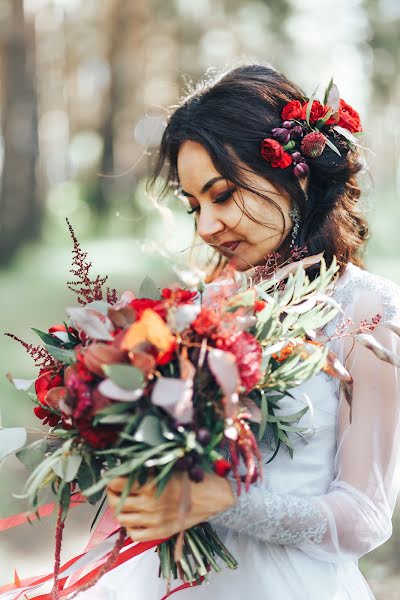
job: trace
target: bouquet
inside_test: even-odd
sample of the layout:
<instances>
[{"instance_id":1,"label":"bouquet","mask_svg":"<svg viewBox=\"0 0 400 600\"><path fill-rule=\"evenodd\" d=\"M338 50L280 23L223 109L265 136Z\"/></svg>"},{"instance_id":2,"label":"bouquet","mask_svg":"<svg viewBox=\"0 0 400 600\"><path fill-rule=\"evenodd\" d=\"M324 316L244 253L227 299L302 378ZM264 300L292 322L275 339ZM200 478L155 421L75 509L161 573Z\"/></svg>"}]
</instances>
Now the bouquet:
<instances>
[{"instance_id":1,"label":"bouquet","mask_svg":"<svg viewBox=\"0 0 400 600\"><path fill-rule=\"evenodd\" d=\"M51 327L45 332L35 329L43 344L35 347L22 342L41 370L33 382L12 380L19 389L28 390L35 405L34 412L49 428L40 439L26 446L26 432L20 428L10 444L9 430L3 430L3 455L17 451L17 457L32 470L23 492L35 512L39 509L42 489L50 487L56 496L59 509L53 593L57 599L62 527L73 496L79 489L91 504L101 501L106 486L115 477L126 477L126 485L121 497L121 508L134 482L142 484L152 477L160 495L174 471L182 472L194 482L202 481L206 470L235 478L238 494L262 476L261 456L257 442L264 434L267 423L272 429L276 443L275 455L282 444L293 455L290 433L300 435L306 430L297 424L309 406L292 415L275 414L281 398L303 382L322 370L341 380L350 389L351 377L325 344L317 339L317 331L338 313L340 306L326 293L338 268L335 259L327 269L322 255L287 265L249 287L246 281L234 295L221 293L210 302L203 283L195 291L173 286L160 291L152 280L145 278L138 295L126 290L119 299L115 290L103 290L107 277L90 279L90 264L69 225L74 244L72 272L76 278L67 285L77 293L79 306L67 308L66 322ZM211 569L220 570L218 558L230 568L237 567L236 560L222 543L209 523L202 523L171 538L157 543L161 574L165 579L178 578L190 584L201 581ZM112 567L126 538L126 530L120 529L115 550L111 553L102 572ZM320 261L320 275L310 282L304 266Z\"/></svg>"}]
</instances>

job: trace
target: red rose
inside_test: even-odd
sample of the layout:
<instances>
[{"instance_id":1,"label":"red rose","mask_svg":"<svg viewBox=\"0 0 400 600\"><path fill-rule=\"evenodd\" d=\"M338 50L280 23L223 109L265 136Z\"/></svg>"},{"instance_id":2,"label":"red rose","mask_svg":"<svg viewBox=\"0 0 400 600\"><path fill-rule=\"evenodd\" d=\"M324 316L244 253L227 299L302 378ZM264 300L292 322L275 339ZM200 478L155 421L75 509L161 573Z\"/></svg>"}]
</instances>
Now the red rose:
<instances>
[{"instance_id":1,"label":"red rose","mask_svg":"<svg viewBox=\"0 0 400 600\"><path fill-rule=\"evenodd\" d=\"M291 165L293 161L292 157L289 153L285 152L284 151L281 159L278 164L272 164L273 167L278 167L282 169L286 168Z\"/></svg>"},{"instance_id":2,"label":"red rose","mask_svg":"<svg viewBox=\"0 0 400 600\"><path fill-rule=\"evenodd\" d=\"M225 478L227 474L228 474L232 467L231 463L225 459L224 458L220 458L215 461L214 464L215 473L220 476Z\"/></svg>"},{"instance_id":3,"label":"red rose","mask_svg":"<svg viewBox=\"0 0 400 600\"><path fill-rule=\"evenodd\" d=\"M131 301L129 304L135 311L137 321L140 319L145 309L150 308L160 315L161 318L166 319L166 309L161 301L145 298L139 298Z\"/></svg>"},{"instance_id":4,"label":"red rose","mask_svg":"<svg viewBox=\"0 0 400 600\"><path fill-rule=\"evenodd\" d=\"M286 104L282 111L281 116L284 121L289 120L300 119L302 112L302 106L299 100L294 100Z\"/></svg>"},{"instance_id":5,"label":"red rose","mask_svg":"<svg viewBox=\"0 0 400 600\"><path fill-rule=\"evenodd\" d=\"M270 162L272 167L286 168L292 163L292 159L291 155L284 151L283 147L278 141L271 138L265 138L261 144L261 153L263 157L266 161Z\"/></svg>"},{"instance_id":6,"label":"red rose","mask_svg":"<svg viewBox=\"0 0 400 600\"><path fill-rule=\"evenodd\" d=\"M56 426L59 422L60 420L60 416L56 415L57 414L52 413L42 406L36 406L34 409L34 413L39 419L43 420L43 425L47 425L47 424L51 427L52 427Z\"/></svg>"},{"instance_id":7,"label":"red rose","mask_svg":"<svg viewBox=\"0 0 400 600\"><path fill-rule=\"evenodd\" d=\"M340 99L339 108L339 120L337 124L353 133L359 132L363 131L358 112L354 110L351 106L347 104L344 100Z\"/></svg>"},{"instance_id":8,"label":"red rose","mask_svg":"<svg viewBox=\"0 0 400 600\"><path fill-rule=\"evenodd\" d=\"M44 368L40 370L39 375L35 382L35 391L39 401L41 404L45 404L45 397L48 391L54 387L58 387L63 385L63 379L59 373L51 369Z\"/></svg>"},{"instance_id":9,"label":"red rose","mask_svg":"<svg viewBox=\"0 0 400 600\"><path fill-rule=\"evenodd\" d=\"M314 123L325 116L330 109L329 107L321 104L318 100L314 100L312 106L309 119L309 123ZM306 121L306 115L308 104L307 102L303 104L301 118ZM334 123L335 119L331 115L325 124L328 125Z\"/></svg>"}]
</instances>

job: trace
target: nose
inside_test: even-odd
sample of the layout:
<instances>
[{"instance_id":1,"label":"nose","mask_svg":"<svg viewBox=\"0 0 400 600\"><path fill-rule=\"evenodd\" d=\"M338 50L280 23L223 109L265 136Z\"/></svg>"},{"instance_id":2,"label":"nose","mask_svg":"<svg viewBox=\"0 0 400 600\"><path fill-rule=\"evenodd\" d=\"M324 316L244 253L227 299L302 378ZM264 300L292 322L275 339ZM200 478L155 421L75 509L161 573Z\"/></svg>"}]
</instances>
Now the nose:
<instances>
[{"instance_id":1,"label":"nose","mask_svg":"<svg viewBox=\"0 0 400 600\"><path fill-rule=\"evenodd\" d=\"M225 229L225 224L216 216L214 207L210 204L202 207L197 220L197 231L200 237L207 243L212 243L216 241L216 236L220 233Z\"/></svg>"}]
</instances>

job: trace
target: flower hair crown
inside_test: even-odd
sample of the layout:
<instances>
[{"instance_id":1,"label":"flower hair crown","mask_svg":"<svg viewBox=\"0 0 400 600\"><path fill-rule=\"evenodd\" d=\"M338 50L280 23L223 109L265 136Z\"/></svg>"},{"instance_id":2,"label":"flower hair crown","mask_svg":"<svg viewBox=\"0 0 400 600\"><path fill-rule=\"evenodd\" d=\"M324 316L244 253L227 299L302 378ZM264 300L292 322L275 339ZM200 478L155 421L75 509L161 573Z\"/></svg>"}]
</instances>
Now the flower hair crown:
<instances>
[{"instance_id":1,"label":"flower hair crown","mask_svg":"<svg viewBox=\"0 0 400 600\"><path fill-rule=\"evenodd\" d=\"M263 157L272 167L283 169L293 165L296 177L301 178L307 176L309 172L308 160L321 156L326 145L341 157L340 152L333 142L322 132L332 130L336 131L345 141L352 150L358 144L357 136L363 133L359 115L354 109L341 98L337 87L331 79L324 95L323 103L315 99L316 89L309 100L303 103L297 100L292 100L284 106L281 114L283 121L279 127L272 129L271 136L263 139L261 143L261 153Z\"/></svg>"}]
</instances>

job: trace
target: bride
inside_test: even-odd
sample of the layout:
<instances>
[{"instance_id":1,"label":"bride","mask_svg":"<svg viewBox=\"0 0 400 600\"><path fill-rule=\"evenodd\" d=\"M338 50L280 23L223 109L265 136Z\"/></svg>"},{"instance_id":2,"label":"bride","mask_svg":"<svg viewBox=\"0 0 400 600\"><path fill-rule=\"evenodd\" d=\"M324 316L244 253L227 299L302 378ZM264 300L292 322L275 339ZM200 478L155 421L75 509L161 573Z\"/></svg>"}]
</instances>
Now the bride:
<instances>
[{"instance_id":1,"label":"bride","mask_svg":"<svg viewBox=\"0 0 400 600\"><path fill-rule=\"evenodd\" d=\"M378 315L382 317L371 335L390 351L400 354L400 338L394 331L400 324L400 288L388 280L365 271L361 257L370 231L357 203L361 192L356 179L363 166L358 147L332 127L335 123L352 134L362 131L358 113L341 99L338 106L339 121L327 117L321 129L329 141L325 145L317 135L306 143L304 125L306 96L295 85L270 66L253 64L234 68L211 81L204 82L186 97L171 115L163 137L153 182L157 182L167 166L165 191L178 182L179 194L194 215L196 234L213 249L218 261L214 261L210 281L220 276L227 263L241 273L264 262L272 252L283 262L293 249L306 246L310 256L322 252L329 266L334 254L341 266L331 294L344 311L323 328L330 346L353 377L354 387L351 411L335 379L322 372L292 390L294 398L284 397L279 411L284 414L296 412L308 402L312 406L299 423L309 429L305 440L293 434L294 458L281 448L272 462L266 464L274 452L273 440L266 434L260 445L264 461L263 479L238 497L231 482L211 472L201 483L191 483L191 509L184 524L188 528L207 519L216 527L226 545L238 560L239 568L211 574L207 583L178 592L182 600L198 599L223 600L275 600L279 595L286 600L362 600L374 597L359 569L358 559L391 538L391 520L399 485L400 449L400 378L398 368L377 358L371 351L348 337L334 337L345 321L357 325ZM178 501L182 479L173 477L159 499L150 483L132 490L117 518L136 542L169 537L179 531ZM165 581L158 578L158 556L152 550L110 572L80 597L126 600L159 600L165 595ZM116 478L108 488L108 503L114 509L125 481ZM320 126L327 107L314 101L308 120ZM390 320L392 327L381 326Z\"/></svg>"}]
</instances>

